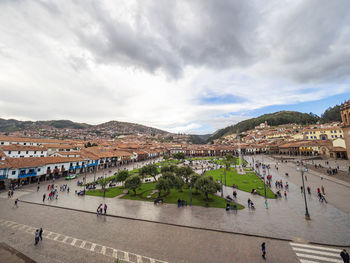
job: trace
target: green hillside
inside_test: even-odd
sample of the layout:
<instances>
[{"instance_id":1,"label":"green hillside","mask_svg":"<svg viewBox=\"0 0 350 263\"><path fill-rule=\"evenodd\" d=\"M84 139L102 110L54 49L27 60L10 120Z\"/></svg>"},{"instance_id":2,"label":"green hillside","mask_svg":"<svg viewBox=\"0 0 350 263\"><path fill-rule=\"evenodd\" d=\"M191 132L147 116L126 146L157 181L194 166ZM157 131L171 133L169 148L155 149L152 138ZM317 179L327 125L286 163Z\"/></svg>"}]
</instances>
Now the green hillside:
<instances>
[{"instance_id":1,"label":"green hillside","mask_svg":"<svg viewBox=\"0 0 350 263\"><path fill-rule=\"evenodd\" d=\"M223 136L235 133L243 132L252 129L257 126L261 123L267 122L270 126L275 126L285 124L293 123L305 125L306 124L313 124L320 120L320 117L314 114L303 113L292 111L282 111L278 112L269 114L265 114L256 118L247 119L236 124L219 130L212 135L208 140L209 141L217 139Z\"/></svg>"}]
</instances>

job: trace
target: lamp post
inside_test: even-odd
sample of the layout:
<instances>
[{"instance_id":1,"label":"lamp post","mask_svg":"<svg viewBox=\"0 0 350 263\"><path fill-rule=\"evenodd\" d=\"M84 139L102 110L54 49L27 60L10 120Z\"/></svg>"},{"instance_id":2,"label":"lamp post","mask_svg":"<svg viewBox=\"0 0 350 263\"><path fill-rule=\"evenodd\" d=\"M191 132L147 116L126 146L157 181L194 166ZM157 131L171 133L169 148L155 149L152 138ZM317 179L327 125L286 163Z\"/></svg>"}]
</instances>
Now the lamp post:
<instances>
[{"instance_id":1,"label":"lamp post","mask_svg":"<svg viewBox=\"0 0 350 263\"><path fill-rule=\"evenodd\" d=\"M222 173L220 173L221 175L221 197L223 197L223 184ZM224 167L223 169L225 169Z\"/></svg>"},{"instance_id":2,"label":"lamp post","mask_svg":"<svg viewBox=\"0 0 350 263\"><path fill-rule=\"evenodd\" d=\"M190 206L192 206L192 181L190 184Z\"/></svg>"},{"instance_id":3,"label":"lamp post","mask_svg":"<svg viewBox=\"0 0 350 263\"><path fill-rule=\"evenodd\" d=\"M266 169L265 171L266 166L264 164L263 172L264 186L264 191L265 203L266 209L268 209L268 205L266 193L266 181L265 177ZM269 171L268 167L267 170Z\"/></svg>"},{"instance_id":4,"label":"lamp post","mask_svg":"<svg viewBox=\"0 0 350 263\"><path fill-rule=\"evenodd\" d=\"M310 220L310 215L308 209L306 197L304 181L304 172L307 172L308 170L307 168L303 166L303 167L300 166L299 168L297 165L296 170L301 172L302 182L303 186L303 190L305 206L305 218L308 220Z\"/></svg>"}]
</instances>

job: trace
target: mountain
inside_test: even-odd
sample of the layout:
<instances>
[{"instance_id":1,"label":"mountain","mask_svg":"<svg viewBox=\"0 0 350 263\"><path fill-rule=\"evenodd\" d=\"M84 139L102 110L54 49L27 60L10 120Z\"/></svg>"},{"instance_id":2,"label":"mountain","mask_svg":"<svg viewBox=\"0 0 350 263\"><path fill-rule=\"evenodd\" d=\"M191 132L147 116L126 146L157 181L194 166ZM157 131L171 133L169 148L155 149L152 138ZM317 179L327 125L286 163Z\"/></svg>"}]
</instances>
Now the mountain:
<instances>
[{"instance_id":1,"label":"mountain","mask_svg":"<svg viewBox=\"0 0 350 263\"><path fill-rule=\"evenodd\" d=\"M142 125L133 123L114 121L110 121L105 123L94 126L93 129L104 130L110 130L116 132L114 133L123 134L128 134L139 133L144 134L142 133L153 134L160 134L164 135L170 133L156 128L155 128Z\"/></svg>"},{"instance_id":2,"label":"mountain","mask_svg":"<svg viewBox=\"0 0 350 263\"><path fill-rule=\"evenodd\" d=\"M285 124L293 123L305 125L308 124L313 124L320 120L320 117L314 114L302 113L294 111L281 111L269 114L265 114L261 116L254 118L248 119L240 122L234 125L216 131L213 135L208 138L208 142L230 134L242 132L252 129L257 126L261 123L267 122L271 126L275 126Z\"/></svg>"},{"instance_id":3,"label":"mountain","mask_svg":"<svg viewBox=\"0 0 350 263\"><path fill-rule=\"evenodd\" d=\"M117 135L138 133L145 134L168 134L168 132L158 129L138 124L132 123L115 121L111 121L97 125L90 125L85 123L81 123L73 122L69 120L60 120L38 121L20 121L13 119L8 119L8 120L0 118L0 132L30 131L49 130L64 130L68 129L73 130L82 130L93 133L100 134L105 133Z\"/></svg>"},{"instance_id":4,"label":"mountain","mask_svg":"<svg viewBox=\"0 0 350 263\"><path fill-rule=\"evenodd\" d=\"M321 118L320 122L322 123L333 122L338 121L336 122L341 122L340 105L335 105L334 107L330 107L327 109L325 111L321 116Z\"/></svg>"},{"instance_id":5,"label":"mountain","mask_svg":"<svg viewBox=\"0 0 350 263\"><path fill-rule=\"evenodd\" d=\"M189 135L189 139L192 144L205 144L210 136L212 135L210 134L207 134L203 135Z\"/></svg>"}]
</instances>

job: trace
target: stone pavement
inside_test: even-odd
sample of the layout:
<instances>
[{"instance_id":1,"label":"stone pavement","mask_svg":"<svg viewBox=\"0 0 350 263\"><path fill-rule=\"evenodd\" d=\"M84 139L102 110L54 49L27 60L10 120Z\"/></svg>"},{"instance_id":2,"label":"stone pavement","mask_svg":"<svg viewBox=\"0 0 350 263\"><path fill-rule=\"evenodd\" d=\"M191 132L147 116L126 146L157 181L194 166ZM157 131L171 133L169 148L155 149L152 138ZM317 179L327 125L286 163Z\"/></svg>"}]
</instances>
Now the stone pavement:
<instances>
[{"instance_id":1,"label":"stone pavement","mask_svg":"<svg viewBox=\"0 0 350 263\"><path fill-rule=\"evenodd\" d=\"M1 244L0 242L0 256L1 254L0 262L13 263L34 263L36 262L22 253L18 251L12 247L8 246L6 243L2 242Z\"/></svg>"},{"instance_id":2,"label":"stone pavement","mask_svg":"<svg viewBox=\"0 0 350 263\"><path fill-rule=\"evenodd\" d=\"M74 211L32 204L23 203L17 208L11 208L12 204L11 200L5 199L0 199L0 218L6 221L13 221L24 226L8 223L0 224L0 242L5 242L38 262L66 263L70 262L79 263L115 263L112 257L106 256L110 252L107 248L116 248L120 251L127 251L136 255L142 255L142 259L147 263L145 257L154 258L173 263L211 263L215 262L226 263L245 263L249 262L262 263L281 263L283 257L283 263L297 263L297 257L289 242L217 232L194 229L113 217L99 216L84 212ZM17 228L26 228L29 233L30 227L43 228L45 236L38 246L34 246L34 236ZM87 249L90 244L84 245L85 249L80 248L81 244L79 240L91 242L106 247L105 255L98 251L102 251L100 246L93 251ZM72 246L73 241L59 242L54 234L73 237L78 240ZM266 242L267 252L267 261L262 260L260 246L262 242Z\"/></svg>"}]
</instances>

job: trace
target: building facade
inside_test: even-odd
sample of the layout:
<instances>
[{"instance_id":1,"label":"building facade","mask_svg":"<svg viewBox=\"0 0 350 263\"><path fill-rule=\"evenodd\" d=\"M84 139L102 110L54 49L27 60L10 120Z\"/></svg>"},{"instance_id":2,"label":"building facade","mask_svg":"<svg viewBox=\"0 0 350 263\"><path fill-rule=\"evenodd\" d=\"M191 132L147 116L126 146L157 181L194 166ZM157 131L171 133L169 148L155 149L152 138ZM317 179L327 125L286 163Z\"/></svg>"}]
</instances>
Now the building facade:
<instances>
[{"instance_id":1,"label":"building facade","mask_svg":"<svg viewBox=\"0 0 350 263\"><path fill-rule=\"evenodd\" d=\"M342 125L343 132L347 153L348 158L350 158L350 100L348 100L348 101L342 104L340 108L342 121Z\"/></svg>"}]
</instances>

